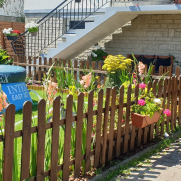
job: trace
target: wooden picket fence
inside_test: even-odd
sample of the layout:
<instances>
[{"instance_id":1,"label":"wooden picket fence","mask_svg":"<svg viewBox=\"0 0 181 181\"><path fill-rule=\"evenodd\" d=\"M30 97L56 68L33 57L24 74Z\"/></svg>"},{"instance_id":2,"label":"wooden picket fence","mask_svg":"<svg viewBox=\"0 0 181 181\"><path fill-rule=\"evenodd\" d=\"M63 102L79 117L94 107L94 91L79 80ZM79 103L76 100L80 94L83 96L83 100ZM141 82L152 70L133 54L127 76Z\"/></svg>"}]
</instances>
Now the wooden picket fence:
<instances>
[{"instance_id":1,"label":"wooden picket fence","mask_svg":"<svg viewBox=\"0 0 181 181\"><path fill-rule=\"evenodd\" d=\"M40 83L42 82L43 74L46 74L48 70L52 65L55 61L59 67L60 68L71 71L74 71L74 77L76 80L79 79L79 81L86 71L87 72L93 71L98 78L97 81L99 85L104 84L106 77L107 71L102 70L102 62L97 62L81 61L73 60L64 60L56 58L54 59L50 58L48 61L45 57L43 61L41 57L38 58L34 57L28 57L28 62L26 57L10 56L10 57L14 58L14 60L13 64L18 66L22 66L26 68L27 76L31 78L33 77L34 84L35 83ZM153 66L152 73L152 78L155 79L160 79L163 74L167 73L166 76L168 78L172 76L171 72L173 71L170 67L166 67L160 66L159 68L159 72L155 74L155 66ZM176 67L176 76L180 76L180 67ZM56 74L54 73L53 77L53 81L56 82ZM147 71L147 67L145 67L145 71ZM57 68L57 66L54 66L54 68Z\"/></svg>"},{"instance_id":2,"label":"wooden picket fence","mask_svg":"<svg viewBox=\"0 0 181 181\"><path fill-rule=\"evenodd\" d=\"M23 129L19 131L14 131L15 117L15 105L9 105L6 110L5 125L5 136L4 140L1 134L0 141L4 141L5 146L4 152L3 181L12 181L14 142L15 138L22 137L22 144L21 177L21 181L25 179L29 178L30 160L31 134L37 133L37 158L37 169L36 176L29 180L33 181L38 180L38 181L43 180L47 177L52 181L57 180L57 173L62 170L63 172L63 181L67 181L69 177L69 167L74 165L74 177L76 178L80 176L81 161L85 160L85 172L90 171L91 167L91 162L90 158L94 157L94 167L96 168L101 166L112 159L128 152L142 145L153 141L154 137L154 133L157 135L163 134L165 130L168 131L173 130L176 126L181 125L181 77L176 76L163 80L154 80L153 85L150 81L148 84L148 91L152 91L156 97L163 97L163 109L170 108L172 113L170 118L166 117L160 125L156 124L150 125L142 129L133 126L131 122L130 113L130 107L137 102L138 97L139 85L137 85L133 94L130 84L126 90L122 85L119 90L119 103L116 105L117 91L115 87L111 88L107 88L105 98L105 105L104 102L104 94L102 88L98 93L98 102L97 109L94 110L93 105L94 91L89 92L88 99L88 108L87 112L83 112L84 100L84 94L82 93L78 94L77 109L77 115L72 116L73 95L68 95L66 102L66 115L65 119L60 119L60 97L55 97L53 104L53 121L49 123L46 123L46 104L45 100L40 100L38 104L38 126L33 127L31 126L32 116L32 102L25 102L23 109ZM45 147L45 134L47 129L52 129L51 165L48 171L44 171ZM59 136L59 128L64 125L65 127L63 164L58 165ZM71 127L73 122L76 123L76 141L75 158L70 159L71 141ZM85 155L81 155L82 133L83 119L87 119L86 150ZM91 150L93 122L93 116L96 116L96 125L95 143L93 148ZM122 123L123 111L126 107L126 113L125 124ZM114 127L115 121L115 115L118 110L118 119L116 127ZM127 101L124 103L124 91L127 95ZM136 100L131 100L134 96Z\"/></svg>"}]
</instances>

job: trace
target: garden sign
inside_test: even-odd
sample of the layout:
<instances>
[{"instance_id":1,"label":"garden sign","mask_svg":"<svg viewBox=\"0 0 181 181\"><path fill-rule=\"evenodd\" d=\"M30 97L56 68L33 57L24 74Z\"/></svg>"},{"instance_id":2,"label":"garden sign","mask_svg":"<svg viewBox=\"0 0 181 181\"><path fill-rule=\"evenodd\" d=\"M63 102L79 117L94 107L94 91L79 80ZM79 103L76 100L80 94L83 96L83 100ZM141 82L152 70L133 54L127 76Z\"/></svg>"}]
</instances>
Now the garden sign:
<instances>
[{"instance_id":1,"label":"garden sign","mask_svg":"<svg viewBox=\"0 0 181 181\"><path fill-rule=\"evenodd\" d=\"M5 92L7 96L8 100L10 104L14 104L16 107L16 111L17 111L23 108L23 105L25 101L32 101L25 83L26 74L26 70L22 67L9 65L0 65L0 82L3 92Z\"/></svg>"}]
</instances>

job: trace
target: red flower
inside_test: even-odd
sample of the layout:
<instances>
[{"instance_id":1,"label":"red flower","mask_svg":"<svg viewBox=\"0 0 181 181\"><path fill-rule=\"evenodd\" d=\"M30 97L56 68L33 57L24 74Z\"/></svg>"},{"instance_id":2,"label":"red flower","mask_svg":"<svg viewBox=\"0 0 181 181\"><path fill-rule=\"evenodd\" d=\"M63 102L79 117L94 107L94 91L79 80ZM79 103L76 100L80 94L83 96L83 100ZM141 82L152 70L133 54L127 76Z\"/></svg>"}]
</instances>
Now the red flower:
<instances>
[{"instance_id":1,"label":"red flower","mask_svg":"<svg viewBox=\"0 0 181 181\"><path fill-rule=\"evenodd\" d=\"M103 56L103 60L104 59L107 57Z\"/></svg>"},{"instance_id":2,"label":"red flower","mask_svg":"<svg viewBox=\"0 0 181 181\"><path fill-rule=\"evenodd\" d=\"M18 30L14 30L13 33L21 34L20 33L20 31Z\"/></svg>"}]
</instances>

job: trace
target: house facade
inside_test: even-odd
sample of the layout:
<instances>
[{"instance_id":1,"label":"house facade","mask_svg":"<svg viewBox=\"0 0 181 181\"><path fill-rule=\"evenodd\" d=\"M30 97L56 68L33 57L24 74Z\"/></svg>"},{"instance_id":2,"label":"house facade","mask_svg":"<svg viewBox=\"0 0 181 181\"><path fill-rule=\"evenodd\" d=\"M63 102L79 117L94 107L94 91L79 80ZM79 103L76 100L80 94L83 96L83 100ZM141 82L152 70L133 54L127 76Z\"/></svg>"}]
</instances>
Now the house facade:
<instances>
[{"instance_id":1,"label":"house facade","mask_svg":"<svg viewBox=\"0 0 181 181\"><path fill-rule=\"evenodd\" d=\"M123 0L115 1L101 1L104 2L100 7L100 1L86 1L84 0L78 3L74 1L58 1L54 0L50 1L45 1L41 0L37 2L34 0L26 0L24 8L25 18L25 22L38 21L52 11L52 9L58 6L51 14L41 21L39 29L39 40L33 39L31 41L38 43L38 52L34 52L34 54L39 55L43 53L48 58L62 58L69 59L76 58L81 59L82 57L87 58L92 46L98 44L101 46L105 46L105 50L110 54L121 54L126 55L132 53L142 55L162 55L166 56L170 54L174 56L181 63L180 49L181 45L180 41L181 39L181 5L177 4L181 1L166 0L132 1ZM73 22L77 23L76 27ZM29 43L30 48L32 43ZM31 50L32 53L35 50ZM40 40L41 39L43 43Z\"/></svg>"}]
</instances>

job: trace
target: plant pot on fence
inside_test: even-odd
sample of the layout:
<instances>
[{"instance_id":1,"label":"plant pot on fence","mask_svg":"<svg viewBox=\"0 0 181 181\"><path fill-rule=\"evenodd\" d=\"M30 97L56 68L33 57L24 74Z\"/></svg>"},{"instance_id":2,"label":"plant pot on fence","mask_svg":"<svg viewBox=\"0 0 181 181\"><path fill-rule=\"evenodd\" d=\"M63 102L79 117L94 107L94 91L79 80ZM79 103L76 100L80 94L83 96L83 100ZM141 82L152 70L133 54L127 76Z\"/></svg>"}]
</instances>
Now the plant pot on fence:
<instances>
[{"instance_id":1,"label":"plant pot on fence","mask_svg":"<svg viewBox=\"0 0 181 181\"><path fill-rule=\"evenodd\" d=\"M158 121L159 119L163 110L162 108L159 113L157 112L155 112L155 113L152 117L144 115L139 114L132 112L131 115L132 121L132 125L140 128L143 128L153 123L159 122Z\"/></svg>"},{"instance_id":2,"label":"plant pot on fence","mask_svg":"<svg viewBox=\"0 0 181 181\"><path fill-rule=\"evenodd\" d=\"M16 40L17 38L17 36L7 36L7 40Z\"/></svg>"},{"instance_id":3,"label":"plant pot on fence","mask_svg":"<svg viewBox=\"0 0 181 181\"><path fill-rule=\"evenodd\" d=\"M39 32L31 32L32 37L33 36L37 36L37 33Z\"/></svg>"},{"instance_id":4,"label":"plant pot on fence","mask_svg":"<svg viewBox=\"0 0 181 181\"><path fill-rule=\"evenodd\" d=\"M175 0L175 4L181 4L181 0Z\"/></svg>"}]
</instances>

